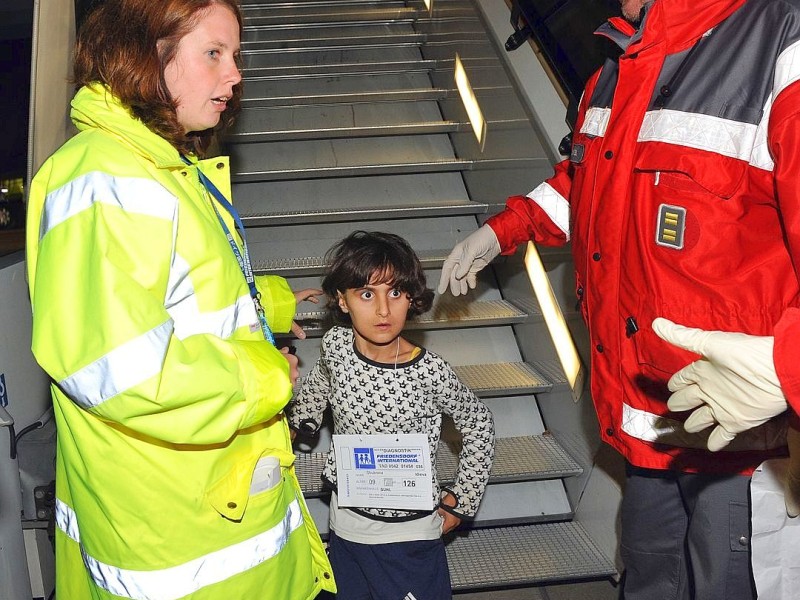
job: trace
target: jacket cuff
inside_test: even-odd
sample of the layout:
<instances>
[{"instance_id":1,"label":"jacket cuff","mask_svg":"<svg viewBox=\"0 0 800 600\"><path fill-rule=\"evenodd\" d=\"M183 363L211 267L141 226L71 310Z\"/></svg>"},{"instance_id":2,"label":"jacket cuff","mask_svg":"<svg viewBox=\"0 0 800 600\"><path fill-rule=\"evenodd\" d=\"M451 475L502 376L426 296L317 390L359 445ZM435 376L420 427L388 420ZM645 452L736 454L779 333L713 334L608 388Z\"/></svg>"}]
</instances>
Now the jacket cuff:
<instances>
[{"instance_id":1,"label":"jacket cuff","mask_svg":"<svg viewBox=\"0 0 800 600\"><path fill-rule=\"evenodd\" d=\"M274 332L285 333L291 331L292 322L295 316L296 302L294 295L285 278L273 275L264 275L256 277L256 286L262 297L261 301L268 324Z\"/></svg>"},{"instance_id":2,"label":"jacket cuff","mask_svg":"<svg viewBox=\"0 0 800 600\"><path fill-rule=\"evenodd\" d=\"M459 511L459 495L450 488L442 487L441 490L442 493L450 493L456 502L456 506L453 507L446 505L440 501L436 509L441 509L448 513L453 515L462 520L467 520L469 521L474 520L474 515L465 514Z\"/></svg>"},{"instance_id":3,"label":"jacket cuff","mask_svg":"<svg viewBox=\"0 0 800 600\"><path fill-rule=\"evenodd\" d=\"M280 413L291 398L293 390L289 374L289 364L277 350L263 341L251 341L239 340L231 344L237 359L245 405L239 428L245 428L268 420Z\"/></svg>"},{"instance_id":4,"label":"jacket cuff","mask_svg":"<svg viewBox=\"0 0 800 600\"><path fill-rule=\"evenodd\" d=\"M512 204L516 202L523 203L530 201L524 196L515 196L508 199L506 209L486 220L486 224L494 231L500 245L502 255L509 255L515 252L519 244L531 237L525 232L520 231L524 227L520 221L519 217L516 213L509 209Z\"/></svg>"}]
</instances>

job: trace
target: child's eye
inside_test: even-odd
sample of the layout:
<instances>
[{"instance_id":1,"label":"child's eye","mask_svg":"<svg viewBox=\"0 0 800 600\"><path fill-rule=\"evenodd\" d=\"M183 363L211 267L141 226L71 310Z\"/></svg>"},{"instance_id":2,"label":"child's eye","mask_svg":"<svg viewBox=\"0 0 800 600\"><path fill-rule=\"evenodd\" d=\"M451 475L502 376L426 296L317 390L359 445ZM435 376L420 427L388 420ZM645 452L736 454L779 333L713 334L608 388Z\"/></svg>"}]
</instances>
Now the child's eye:
<instances>
[{"instance_id":1,"label":"child's eye","mask_svg":"<svg viewBox=\"0 0 800 600\"><path fill-rule=\"evenodd\" d=\"M214 50L209 50L207 53L210 58L216 58L218 57L220 53L219 50L213 49Z\"/></svg>"},{"instance_id":2,"label":"child's eye","mask_svg":"<svg viewBox=\"0 0 800 600\"><path fill-rule=\"evenodd\" d=\"M361 294L361 298L367 300L372 299L373 297L373 292L372 292L368 290L364 290Z\"/></svg>"},{"instance_id":3,"label":"child's eye","mask_svg":"<svg viewBox=\"0 0 800 600\"><path fill-rule=\"evenodd\" d=\"M389 294L391 298L399 298L403 295L402 291L396 289L392 289Z\"/></svg>"}]
</instances>

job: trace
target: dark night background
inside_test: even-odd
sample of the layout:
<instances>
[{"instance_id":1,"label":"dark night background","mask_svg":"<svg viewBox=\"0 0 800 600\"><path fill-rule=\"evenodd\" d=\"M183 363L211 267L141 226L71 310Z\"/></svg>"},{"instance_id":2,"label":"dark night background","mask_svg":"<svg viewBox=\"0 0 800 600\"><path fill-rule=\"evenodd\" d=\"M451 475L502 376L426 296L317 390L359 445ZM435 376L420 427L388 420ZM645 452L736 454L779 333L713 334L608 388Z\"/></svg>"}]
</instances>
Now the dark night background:
<instances>
[{"instance_id":1,"label":"dark night background","mask_svg":"<svg viewBox=\"0 0 800 600\"><path fill-rule=\"evenodd\" d=\"M30 91L31 39L33 0L3 0L0 10L0 124L0 160L0 178L24 177L26 168L28 115Z\"/></svg>"}]
</instances>

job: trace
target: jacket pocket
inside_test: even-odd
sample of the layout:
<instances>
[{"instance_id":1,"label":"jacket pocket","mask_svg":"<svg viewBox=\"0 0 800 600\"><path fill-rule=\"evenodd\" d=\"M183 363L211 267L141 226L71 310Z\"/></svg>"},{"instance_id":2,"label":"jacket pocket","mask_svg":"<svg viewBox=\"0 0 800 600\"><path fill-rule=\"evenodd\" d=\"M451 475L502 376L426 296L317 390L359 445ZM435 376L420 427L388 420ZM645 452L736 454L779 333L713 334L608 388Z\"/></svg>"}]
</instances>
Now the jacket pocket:
<instances>
[{"instance_id":1,"label":"jacket pocket","mask_svg":"<svg viewBox=\"0 0 800 600\"><path fill-rule=\"evenodd\" d=\"M649 373L652 379L663 381L665 393L667 380L676 372L691 363L700 358L697 354L678 348L660 338L652 329L652 321L657 317L663 317L680 323L682 319L672 314L656 314L653 308L643 303L637 309L636 319L639 325L639 329L631 338L639 365L650 367L644 371Z\"/></svg>"},{"instance_id":2,"label":"jacket pocket","mask_svg":"<svg viewBox=\"0 0 800 600\"><path fill-rule=\"evenodd\" d=\"M711 195L723 200L732 198L742 185L748 165L743 161L711 152L680 147L665 148L661 143L647 143L639 146L637 159L633 170L640 173L648 172L654 174L656 184L686 194Z\"/></svg>"},{"instance_id":3,"label":"jacket pocket","mask_svg":"<svg viewBox=\"0 0 800 600\"><path fill-rule=\"evenodd\" d=\"M263 454L254 454L244 457L210 487L206 495L209 503L224 518L234 521L240 521L243 517L250 501L262 502L265 498L280 497L285 478L285 468L293 463L294 455L286 452L267 452ZM278 474L270 484L253 487L257 464L260 460L269 455L274 455L280 461ZM251 494L251 488L257 490Z\"/></svg>"}]
</instances>

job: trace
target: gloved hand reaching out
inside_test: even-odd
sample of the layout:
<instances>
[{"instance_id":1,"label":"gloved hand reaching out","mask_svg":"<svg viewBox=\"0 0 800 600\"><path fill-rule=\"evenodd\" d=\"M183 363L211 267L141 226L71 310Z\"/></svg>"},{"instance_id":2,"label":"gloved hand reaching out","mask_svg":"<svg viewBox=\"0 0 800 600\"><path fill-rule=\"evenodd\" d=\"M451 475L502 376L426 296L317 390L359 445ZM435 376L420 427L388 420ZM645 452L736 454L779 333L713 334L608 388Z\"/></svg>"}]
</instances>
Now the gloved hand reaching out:
<instances>
[{"instance_id":1,"label":"gloved hand reaching out","mask_svg":"<svg viewBox=\"0 0 800 600\"><path fill-rule=\"evenodd\" d=\"M468 290L476 288L476 279L477 273L488 265L501 251L496 235L489 225L484 225L456 245L444 263L437 291L442 294L450 287L451 293L455 296L466 294Z\"/></svg>"},{"instance_id":2,"label":"gloved hand reaching out","mask_svg":"<svg viewBox=\"0 0 800 600\"><path fill-rule=\"evenodd\" d=\"M694 410L684 424L686 431L693 433L714 426L708 440L708 450L715 451L722 449L739 433L762 424L787 409L787 403L775 370L773 358L774 338L718 331L709 331L681 326L663 318L656 318L652 325L654 332L666 341L676 346L701 355L701 359L694 362L674 374L668 382L668 389L673 392L667 406L673 411Z\"/></svg>"}]
</instances>

